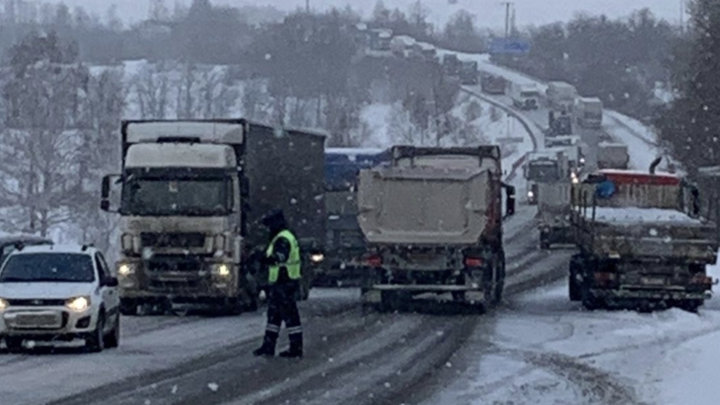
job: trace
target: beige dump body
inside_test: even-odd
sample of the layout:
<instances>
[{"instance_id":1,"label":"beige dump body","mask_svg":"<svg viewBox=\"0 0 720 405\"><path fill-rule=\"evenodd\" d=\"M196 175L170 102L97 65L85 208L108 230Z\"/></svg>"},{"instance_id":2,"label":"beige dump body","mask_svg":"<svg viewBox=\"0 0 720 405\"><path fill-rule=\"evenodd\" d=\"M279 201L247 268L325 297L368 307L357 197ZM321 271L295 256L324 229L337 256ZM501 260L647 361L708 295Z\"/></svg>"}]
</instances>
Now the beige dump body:
<instances>
[{"instance_id":1,"label":"beige dump body","mask_svg":"<svg viewBox=\"0 0 720 405\"><path fill-rule=\"evenodd\" d=\"M361 172L358 195L359 215L359 225L370 244L410 245L471 245L477 243L487 223L486 211L490 177L488 169L479 167L475 158L475 168L458 159L456 167L442 169L430 166L379 168Z\"/></svg>"}]
</instances>

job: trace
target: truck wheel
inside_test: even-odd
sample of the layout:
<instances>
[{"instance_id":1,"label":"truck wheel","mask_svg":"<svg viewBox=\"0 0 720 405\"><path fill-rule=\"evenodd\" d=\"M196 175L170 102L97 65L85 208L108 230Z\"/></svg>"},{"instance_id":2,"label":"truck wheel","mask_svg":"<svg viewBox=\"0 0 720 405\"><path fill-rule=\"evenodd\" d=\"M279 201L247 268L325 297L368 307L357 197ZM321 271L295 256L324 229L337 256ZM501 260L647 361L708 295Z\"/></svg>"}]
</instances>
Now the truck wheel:
<instances>
[{"instance_id":1,"label":"truck wheel","mask_svg":"<svg viewBox=\"0 0 720 405\"><path fill-rule=\"evenodd\" d=\"M135 300L129 299L121 299L120 308L120 313L125 316L133 316L137 315L137 308L138 304Z\"/></svg>"},{"instance_id":2,"label":"truck wheel","mask_svg":"<svg viewBox=\"0 0 720 405\"><path fill-rule=\"evenodd\" d=\"M495 303L502 303L503 297L504 288L505 272L505 265L504 254L501 254L501 256L497 261L497 272L496 277L495 290L494 295Z\"/></svg>"},{"instance_id":3,"label":"truck wheel","mask_svg":"<svg viewBox=\"0 0 720 405\"><path fill-rule=\"evenodd\" d=\"M680 303L680 308L684 310L692 313L696 313L703 304L703 300L689 300Z\"/></svg>"},{"instance_id":4,"label":"truck wheel","mask_svg":"<svg viewBox=\"0 0 720 405\"><path fill-rule=\"evenodd\" d=\"M540 248L543 250L549 250L551 246L550 244L547 236L542 236L541 234L540 241Z\"/></svg>"}]
</instances>

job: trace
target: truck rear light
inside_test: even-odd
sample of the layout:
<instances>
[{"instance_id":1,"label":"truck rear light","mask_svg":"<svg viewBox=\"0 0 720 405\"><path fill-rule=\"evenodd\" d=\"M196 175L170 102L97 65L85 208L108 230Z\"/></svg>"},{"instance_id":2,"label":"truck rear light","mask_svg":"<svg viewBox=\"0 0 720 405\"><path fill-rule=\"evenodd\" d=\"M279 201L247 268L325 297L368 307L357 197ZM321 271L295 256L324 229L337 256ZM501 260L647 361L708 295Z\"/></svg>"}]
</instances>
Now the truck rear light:
<instances>
[{"instance_id":1,"label":"truck rear light","mask_svg":"<svg viewBox=\"0 0 720 405\"><path fill-rule=\"evenodd\" d=\"M369 254L364 257L364 262L367 266L374 267L379 267L382 265L383 261L381 256L377 254Z\"/></svg>"},{"instance_id":2,"label":"truck rear light","mask_svg":"<svg viewBox=\"0 0 720 405\"><path fill-rule=\"evenodd\" d=\"M482 267L483 265L483 261L481 258L473 257L465 257L464 262L465 266L468 267Z\"/></svg>"},{"instance_id":3,"label":"truck rear light","mask_svg":"<svg viewBox=\"0 0 720 405\"><path fill-rule=\"evenodd\" d=\"M614 284L617 279L617 275L613 273L605 272L595 272L594 275L594 280L596 285L601 286L610 286Z\"/></svg>"},{"instance_id":4,"label":"truck rear light","mask_svg":"<svg viewBox=\"0 0 720 405\"><path fill-rule=\"evenodd\" d=\"M709 287L713 285L713 280L712 278L702 274L695 274L690 280L690 284L697 285L704 285Z\"/></svg>"}]
</instances>

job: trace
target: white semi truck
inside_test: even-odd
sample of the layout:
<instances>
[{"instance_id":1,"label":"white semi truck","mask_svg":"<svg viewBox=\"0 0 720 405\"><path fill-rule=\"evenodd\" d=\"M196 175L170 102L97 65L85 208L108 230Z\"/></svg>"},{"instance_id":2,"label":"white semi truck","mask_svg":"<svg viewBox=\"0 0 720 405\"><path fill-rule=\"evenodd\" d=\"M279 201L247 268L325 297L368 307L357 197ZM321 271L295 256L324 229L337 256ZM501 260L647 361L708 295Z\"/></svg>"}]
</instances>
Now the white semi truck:
<instances>
[{"instance_id":1,"label":"white semi truck","mask_svg":"<svg viewBox=\"0 0 720 405\"><path fill-rule=\"evenodd\" d=\"M510 93L514 107L524 110L537 110L539 106L540 91L536 84L531 84L511 83Z\"/></svg>"},{"instance_id":2,"label":"white semi truck","mask_svg":"<svg viewBox=\"0 0 720 405\"><path fill-rule=\"evenodd\" d=\"M258 259L268 240L260 219L271 209L281 208L299 239L304 263L303 296L307 296L313 273L313 263L321 261L325 229L325 217L324 186L324 135L303 131L279 129L239 119L235 120L176 121L126 121L121 130L122 174L105 176L102 189L102 209L111 210L110 196L113 186L120 185L121 199L118 209L112 209L120 214L120 258L118 264L123 314L134 314L138 307L199 306L233 312L256 307L258 294L268 279Z\"/></svg>"}]
</instances>

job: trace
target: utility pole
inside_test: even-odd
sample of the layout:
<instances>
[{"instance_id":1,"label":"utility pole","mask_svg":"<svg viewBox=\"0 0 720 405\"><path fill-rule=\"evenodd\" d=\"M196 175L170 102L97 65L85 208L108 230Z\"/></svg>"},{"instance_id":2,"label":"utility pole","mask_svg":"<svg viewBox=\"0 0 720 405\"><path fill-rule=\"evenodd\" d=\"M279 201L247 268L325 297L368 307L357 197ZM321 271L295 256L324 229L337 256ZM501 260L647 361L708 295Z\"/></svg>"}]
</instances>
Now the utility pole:
<instances>
[{"instance_id":1,"label":"utility pole","mask_svg":"<svg viewBox=\"0 0 720 405\"><path fill-rule=\"evenodd\" d=\"M310 0L306 0L306 13L309 14L310 14Z\"/></svg>"},{"instance_id":2,"label":"utility pole","mask_svg":"<svg viewBox=\"0 0 720 405\"><path fill-rule=\"evenodd\" d=\"M508 39L511 33L511 29L510 27L512 18L511 15L514 14L514 2L508 1L507 1L500 3L504 5L505 5L506 9L505 24L505 38Z\"/></svg>"},{"instance_id":3,"label":"utility pole","mask_svg":"<svg viewBox=\"0 0 720 405\"><path fill-rule=\"evenodd\" d=\"M684 20L686 7L685 0L680 0L680 12L679 17L680 29L681 33L684 33L685 29L685 22Z\"/></svg>"}]
</instances>

